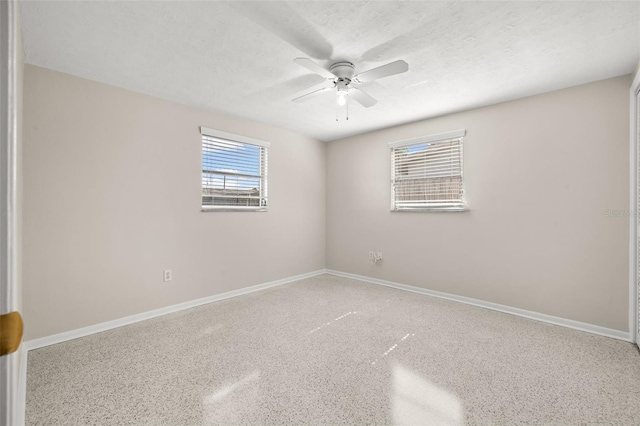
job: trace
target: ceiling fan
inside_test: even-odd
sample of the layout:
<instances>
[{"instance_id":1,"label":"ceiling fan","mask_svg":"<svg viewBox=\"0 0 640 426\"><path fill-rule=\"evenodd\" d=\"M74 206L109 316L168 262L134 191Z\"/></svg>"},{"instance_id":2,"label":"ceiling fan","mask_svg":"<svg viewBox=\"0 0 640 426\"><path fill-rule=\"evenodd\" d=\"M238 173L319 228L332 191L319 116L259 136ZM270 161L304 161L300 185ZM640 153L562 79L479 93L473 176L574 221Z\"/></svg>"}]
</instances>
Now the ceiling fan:
<instances>
[{"instance_id":1,"label":"ceiling fan","mask_svg":"<svg viewBox=\"0 0 640 426\"><path fill-rule=\"evenodd\" d=\"M302 102L318 95L335 89L337 97L337 102L339 106L344 106L347 102L347 97L351 98L367 108L374 106L378 101L355 86L364 83L370 82L385 77L406 72L408 69L408 64L402 60L395 61L385 65L355 75L355 68L353 63L345 61L337 62L331 65L328 70L322 67L308 58L295 58L294 62L327 79L324 83L312 88L311 91L301 96L292 99L293 102Z\"/></svg>"}]
</instances>

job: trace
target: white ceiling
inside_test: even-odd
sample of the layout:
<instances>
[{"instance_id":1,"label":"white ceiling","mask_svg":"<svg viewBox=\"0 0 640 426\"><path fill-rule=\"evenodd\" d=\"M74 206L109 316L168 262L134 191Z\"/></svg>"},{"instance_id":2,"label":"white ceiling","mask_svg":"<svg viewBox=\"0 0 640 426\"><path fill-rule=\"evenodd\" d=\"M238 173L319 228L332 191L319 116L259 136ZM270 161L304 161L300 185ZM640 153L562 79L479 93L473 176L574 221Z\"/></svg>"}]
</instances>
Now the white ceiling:
<instances>
[{"instance_id":1,"label":"white ceiling","mask_svg":"<svg viewBox=\"0 0 640 426\"><path fill-rule=\"evenodd\" d=\"M21 6L25 61L29 63L209 110L222 111L326 141L412 121L540 93L633 72L640 55L640 2L591 1L545 2L332 1L328 2L110 1L23 1ZM409 63L409 72L358 86L378 100L378 104L368 110L356 104L350 108L350 120L336 122L336 97L329 93L300 104L289 101L324 80L292 62L295 57L309 57L325 67L339 60L352 61L360 72L401 58Z\"/></svg>"}]
</instances>

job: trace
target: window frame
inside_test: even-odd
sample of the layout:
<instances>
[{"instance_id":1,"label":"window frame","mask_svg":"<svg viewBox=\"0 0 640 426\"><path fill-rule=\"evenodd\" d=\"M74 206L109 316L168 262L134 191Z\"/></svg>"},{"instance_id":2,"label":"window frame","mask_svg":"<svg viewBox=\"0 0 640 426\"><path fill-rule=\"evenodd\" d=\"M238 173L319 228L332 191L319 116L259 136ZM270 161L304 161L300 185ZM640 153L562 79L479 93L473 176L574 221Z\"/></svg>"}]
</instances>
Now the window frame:
<instances>
[{"instance_id":1,"label":"window frame","mask_svg":"<svg viewBox=\"0 0 640 426\"><path fill-rule=\"evenodd\" d=\"M387 144L390 150L391 171L390 186L390 208L391 212L459 212L468 211L469 209L464 196L465 191L464 168L464 156L463 154L464 140L466 133L465 129L458 130L391 142ZM460 198L460 203L450 203L449 205L439 206L401 207L397 207L396 192L396 162L395 149L428 143L431 144L442 143L458 139L460 146L459 150L460 172L461 184L462 192Z\"/></svg>"},{"instance_id":2,"label":"window frame","mask_svg":"<svg viewBox=\"0 0 640 426\"><path fill-rule=\"evenodd\" d=\"M268 152L271 144L269 142L242 135L235 134L206 127L200 126L200 132L201 136L200 141L201 153L200 158L201 180L201 190L200 203L202 212L219 212L223 211L244 212L264 212L268 211ZM204 158L204 151L205 137L214 138L245 145L257 146L264 150L262 155L260 155L258 168L262 173L260 174L261 184L261 188L259 196L260 205L256 206L210 205L203 204L203 191L204 187L203 178L205 171L203 162ZM264 205L261 204L264 199Z\"/></svg>"}]
</instances>

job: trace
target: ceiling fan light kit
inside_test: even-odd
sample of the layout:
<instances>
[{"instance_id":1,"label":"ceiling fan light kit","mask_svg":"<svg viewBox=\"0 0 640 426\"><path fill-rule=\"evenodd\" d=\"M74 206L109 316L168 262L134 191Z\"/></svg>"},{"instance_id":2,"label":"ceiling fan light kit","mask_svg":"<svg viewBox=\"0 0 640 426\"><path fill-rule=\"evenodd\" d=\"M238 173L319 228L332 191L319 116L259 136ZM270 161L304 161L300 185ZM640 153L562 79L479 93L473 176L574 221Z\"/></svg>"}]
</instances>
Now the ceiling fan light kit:
<instances>
[{"instance_id":1,"label":"ceiling fan light kit","mask_svg":"<svg viewBox=\"0 0 640 426\"><path fill-rule=\"evenodd\" d=\"M328 70L324 68L307 58L295 58L294 62L327 79L327 81L318 87L314 88L309 92L292 100L294 102L302 102L322 93L335 89L338 107L347 106L347 114L346 118L348 121L348 98L352 98L363 106L367 108L374 106L377 102L374 98L353 86L373 81L377 79L405 72L408 70L408 65L405 61L400 60L369 70L355 76L355 67L353 63L345 61L336 62L330 66Z\"/></svg>"}]
</instances>

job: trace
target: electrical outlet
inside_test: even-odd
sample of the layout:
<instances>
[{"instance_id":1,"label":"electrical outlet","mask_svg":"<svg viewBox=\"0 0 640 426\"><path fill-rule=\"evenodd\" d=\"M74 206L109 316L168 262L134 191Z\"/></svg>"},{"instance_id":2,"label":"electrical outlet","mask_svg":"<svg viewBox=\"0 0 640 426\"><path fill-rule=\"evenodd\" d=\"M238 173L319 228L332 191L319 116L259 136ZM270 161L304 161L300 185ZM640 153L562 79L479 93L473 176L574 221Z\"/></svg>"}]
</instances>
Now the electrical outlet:
<instances>
[{"instance_id":1,"label":"electrical outlet","mask_svg":"<svg viewBox=\"0 0 640 426\"><path fill-rule=\"evenodd\" d=\"M369 259L371 263L377 264L381 262L382 260L382 252L376 252L370 251L369 254Z\"/></svg>"},{"instance_id":2,"label":"electrical outlet","mask_svg":"<svg viewBox=\"0 0 640 426\"><path fill-rule=\"evenodd\" d=\"M172 279L172 270L168 269L163 271L163 281L166 282L171 281Z\"/></svg>"}]
</instances>

